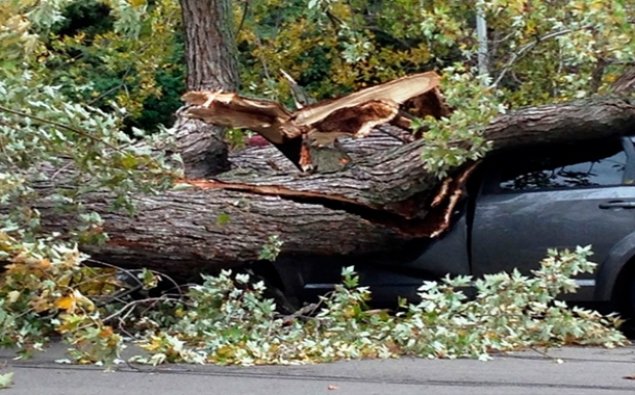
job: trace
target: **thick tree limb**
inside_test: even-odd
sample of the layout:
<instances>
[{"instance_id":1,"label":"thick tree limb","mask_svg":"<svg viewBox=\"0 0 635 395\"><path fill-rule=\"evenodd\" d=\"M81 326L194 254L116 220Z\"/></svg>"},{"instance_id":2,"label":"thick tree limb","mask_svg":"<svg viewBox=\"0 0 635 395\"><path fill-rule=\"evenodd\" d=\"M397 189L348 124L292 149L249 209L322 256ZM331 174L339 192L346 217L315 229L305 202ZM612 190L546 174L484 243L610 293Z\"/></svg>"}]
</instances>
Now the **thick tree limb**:
<instances>
[{"instance_id":1,"label":"thick tree limb","mask_svg":"<svg viewBox=\"0 0 635 395\"><path fill-rule=\"evenodd\" d=\"M237 56L232 28L233 19L230 0L180 0L185 34L185 58L187 66L187 87L191 90L206 89L219 90L217 89L234 90L238 85ZM228 147L224 141L224 128L214 127L192 120L185 121L179 117L177 143L185 164L184 172L189 177L201 177L217 174L229 168L227 158Z\"/></svg>"},{"instance_id":2,"label":"thick tree limb","mask_svg":"<svg viewBox=\"0 0 635 395\"><path fill-rule=\"evenodd\" d=\"M319 204L301 203L281 197L256 195L242 192L193 188L167 192L159 196L140 196L136 199L137 213L132 217L122 212L113 211L110 205L111 195L104 193L95 193L87 196L85 204L104 218L104 229L110 237L105 246L83 246L95 258L127 267L147 267L182 277L205 271L258 261L258 255L270 235L278 235L283 242L282 256L307 255L345 255L378 253L402 246L408 241L399 232L342 210L331 209ZM53 205L41 204L38 208L45 216L47 226L59 229L60 224L70 224L74 217L55 213ZM333 243L335 237L339 242Z\"/></svg>"},{"instance_id":3,"label":"thick tree limb","mask_svg":"<svg viewBox=\"0 0 635 395\"><path fill-rule=\"evenodd\" d=\"M223 172L229 170L230 166L228 159L228 147L223 139L224 133L224 129L220 127L206 124L200 121L194 120L185 120L179 119L175 126L177 147L184 163L184 172L187 177L197 178L215 175Z\"/></svg>"},{"instance_id":4,"label":"thick tree limb","mask_svg":"<svg viewBox=\"0 0 635 395\"><path fill-rule=\"evenodd\" d=\"M453 177L441 182L423 168L420 158L424 140L405 144L385 133L398 130L390 126L383 126L372 133L368 141L358 140L343 142L356 146L350 151L356 162L341 172L305 176L271 168L266 174L257 175L249 164L256 163L259 155L253 149L232 158L244 166L214 179L187 179L190 187L171 191L159 196L136 196L138 212L133 217L113 211L110 206L111 196L100 192L86 196L85 206L99 213L105 221L104 228L111 238L105 246L85 246L98 259L131 267L146 266L173 274L190 274L205 270L256 261L261 248L270 235L278 235L283 242L282 257L317 255L370 255L401 248L414 238L437 235L450 224L453 207L461 197L461 187L472 168L457 169ZM485 128L485 135L493 141L495 149L502 150L527 144L543 144L578 139L591 139L633 132L635 125L635 102L621 98L599 98L563 104L523 109L498 118ZM53 204L42 202L39 208L47 225L56 228L67 225L72 219L53 209ZM280 158L261 156L263 165L269 160L277 162ZM378 142L376 151L370 143L375 137Z\"/></svg>"},{"instance_id":5,"label":"thick tree limb","mask_svg":"<svg viewBox=\"0 0 635 395\"><path fill-rule=\"evenodd\" d=\"M426 140L420 140L379 153L351 165L342 172L301 176L297 174L273 174L265 176L253 173L221 175L217 178L197 183L201 188L243 190L266 194L284 194L290 198L295 195L300 199L309 195L324 204L345 202L369 209L387 212L408 220L426 215L425 207L433 197L431 193L439 181L423 167L420 159ZM503 150L521 146L600 138L634 132L635 122L635 103L630 100L616 97L584 100L557 105L551 105L522 109L496 119L482 132L487 140L493 141L493 150ZM453 144L465 144L458 141Z\"/></svg>"},{"instance_id":6,"label":"thick tree limb","mask_svg":"<svg viewBox=\"0 0 635 395\"><path fill-rule=\"evenodd\" d=\"M525 108L496 119L486 128L485 133L486 139L494 141L494 150L513 148L525 145L550 144L562 142L589 139L599 139L613 135L621 135L635 132L635 99L616 97L604 97L581 100L568 103Z\"/></svg>"},{"instance_id":7,"label":"thick tree limb","mask_svg":"<svg viewBox=\"0 0 635 395\"><path fill-rule=\"evenodd\" d=\"M624 95L635 92L635 65L631 65L612 85L612 91L617 94L622 94Z\"/></svg>"}]
</instances>

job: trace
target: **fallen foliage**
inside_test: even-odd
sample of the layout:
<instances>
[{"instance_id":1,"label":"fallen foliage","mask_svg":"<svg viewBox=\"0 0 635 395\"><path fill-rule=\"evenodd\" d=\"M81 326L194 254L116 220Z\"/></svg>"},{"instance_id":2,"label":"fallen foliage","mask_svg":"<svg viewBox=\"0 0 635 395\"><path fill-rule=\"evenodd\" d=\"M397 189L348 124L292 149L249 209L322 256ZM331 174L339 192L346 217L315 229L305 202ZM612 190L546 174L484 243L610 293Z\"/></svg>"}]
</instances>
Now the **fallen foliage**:
<instances>
[{"instance_id":1,"label":"fallen foliage","mask_svg":"<svg viewBox=\"0 0 635 395\"><path fill-rule=\"evenodd\" d=\"M574 252L551 251L530 278L517 272L490 275L475 280L469 277L444 278L441 282L425 282L419 289L420 301L413 303L401 301L399 310L393 312L368 308L373 294L368 288L359 286L359 280L352 266L343 270L342 283L317 303L288 316L279 315L273 300L265 297L266 286L245 274L225 270L216 276L204 276L201 284L189 286L186 291L151 296L146 294L159 283L160 277L148 271L128 272L126 277L110 268L94 269L81 264L88 258L72 247L44 242L22 245L1 233L0 258L11 261L0 283L0 345L16 345L24 352L42 349L52 334L61 335L69 345L69 355L75 363L97 363L109 365L119 362L126 338L139 344L148 354L133 357L130 362L153 364L173 362L252 365L327 362L341 359L392 358L405 355L429 358L450 358L465 357L487 359L494 353L537 347L556 347L573 344L613 347L628 344L626 337L616 329L620 322L615 316L603 316L596 312L569 306L555 296L576 291L574 276L594 270L595 264L589 261L590 248L579 248ZM468 298L464 290L472 285L476 291L475 299Z\"/></svg>"}]
</instances>

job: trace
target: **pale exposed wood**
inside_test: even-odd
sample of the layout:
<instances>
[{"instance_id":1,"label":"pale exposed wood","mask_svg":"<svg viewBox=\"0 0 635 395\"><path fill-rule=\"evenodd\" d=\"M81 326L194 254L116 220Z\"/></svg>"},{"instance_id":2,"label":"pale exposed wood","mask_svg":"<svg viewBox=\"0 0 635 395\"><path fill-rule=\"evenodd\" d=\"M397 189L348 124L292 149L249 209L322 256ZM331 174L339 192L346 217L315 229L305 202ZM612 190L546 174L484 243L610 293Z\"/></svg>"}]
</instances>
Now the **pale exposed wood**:
<instances>
[{"instance_id":1,"label":"pale exposed wood","mask_svg":"<svg viewBox=\"0 0 635 395\"><path fill-rule=\"evenodd\" d=\"M184 115L194 119L199 119L207 123L229 127L247 129L257 132L269 141L275 144L281 144L292 138L300 137L302 131L291 120L292 114L279 104L271 101L245 98L233 93L228 93L208 91L204 92L195 91L184 94L182 98L189 107L185 110Z\"/></svg>"},{"instance_id":2,"label":"pale exposed wood","mask_svg":"<svg viewBox=\"0 0 635 395\"><path fill-rule=\"evenodd\" d=\"M376 126L390 122L401 112L408 110L415 116L439 116L447 115L448 111L438 90L439 76L433 72L427 72L404 77L362 90L337 99L324 101L304 107L292 113L278 103L266 100L244 98L234 93L225 93L220 90L194 91L186 93L183 98L187 105L181 114L212 124L251 130L258 133L277 147L299 170L323 172L323 166L317 166L318 161L310 147L320 147L331 146L338 137L347 136L357 138L364 137ZM348 158L342 157L347 162Z\"/></svg>"},{"instance_id":3,"label":"pale exposed wood","mask_svg":"<svg viewBox=\"0 0 635 395\"><path fill-rule=\"evenodd\" d=\"M400 104L424 94L438 87L440 78L435 72L427 72L425 73L415 74L404 77L379 85L363 89L338 99L330 101L321 102L311 105L305 107L295 113L296 123L300 125L311 125L322 120L334 111L346 107L354 107L373 100L383 100L390 101Z\"/></svg>"}]
</instances>

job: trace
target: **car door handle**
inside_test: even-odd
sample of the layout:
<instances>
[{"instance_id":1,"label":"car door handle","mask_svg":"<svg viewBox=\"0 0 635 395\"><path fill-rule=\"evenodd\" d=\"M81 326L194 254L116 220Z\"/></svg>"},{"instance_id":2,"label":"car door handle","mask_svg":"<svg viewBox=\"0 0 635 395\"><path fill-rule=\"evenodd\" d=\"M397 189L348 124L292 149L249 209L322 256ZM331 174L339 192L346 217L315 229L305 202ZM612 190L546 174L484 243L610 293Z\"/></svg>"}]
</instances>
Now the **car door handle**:
<instances>
[{"instance_id":1,"label":"car door handle","mask_svg":"<svg viewBox=\"0 0 635 395\"><path fill-rule=\"evenodd\" d=\"M604 203L600 203L598 207L601 209L619 209L617 208L630 209L635 208L635 202L631 201L611 201Z\"/></svg>"}]
</instances>

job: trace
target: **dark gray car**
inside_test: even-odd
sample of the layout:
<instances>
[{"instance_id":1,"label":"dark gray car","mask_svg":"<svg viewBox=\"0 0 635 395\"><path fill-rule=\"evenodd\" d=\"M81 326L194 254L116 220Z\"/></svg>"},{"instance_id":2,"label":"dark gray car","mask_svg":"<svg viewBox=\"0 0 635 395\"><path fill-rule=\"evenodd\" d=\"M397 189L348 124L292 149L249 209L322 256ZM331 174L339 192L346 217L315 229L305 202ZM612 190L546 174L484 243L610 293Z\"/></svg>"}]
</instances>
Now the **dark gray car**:
<instances>
[{"instance_id":1,"label":"dark gray car","mask_svg":"<svg viewBox=\"0 0 635 395\"><path fill-rule=\"evenodd\" d=\"M446 274L469 274L477 276L517 268L525 273L537 267L549 248L574 248L579 245L592 245L598 268L594 274L577 279L580 289L570 300L607 303L632 314L635 303L635 149L632 137L544 146L525 147L521 150L488 156L468 186L467 197L455 215L455 221L451 230L439 239L414 241L408 249L369 256L318 259L314 257L292 262L288 259L275 263L286 293L305 300L330 289L337 282L342 265L355 265L360 273L362 284L371 286L376 302L391 304L400 296L412 297L423 280L439 278Z\"/></svg>"}]
</instances>

